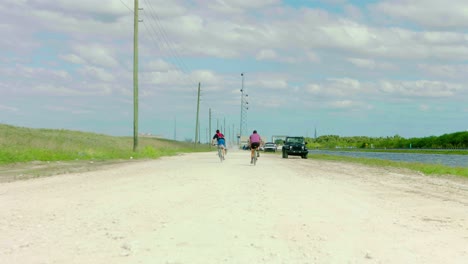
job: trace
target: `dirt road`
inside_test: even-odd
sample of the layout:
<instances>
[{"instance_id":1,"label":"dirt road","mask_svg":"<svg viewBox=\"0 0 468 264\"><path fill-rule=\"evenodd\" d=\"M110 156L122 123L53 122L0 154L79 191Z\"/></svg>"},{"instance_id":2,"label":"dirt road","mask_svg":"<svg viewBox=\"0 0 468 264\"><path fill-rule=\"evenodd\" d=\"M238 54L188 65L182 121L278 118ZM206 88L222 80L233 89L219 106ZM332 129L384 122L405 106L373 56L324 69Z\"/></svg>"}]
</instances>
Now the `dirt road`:
<instances>
[{"instance_id":1,"label":"dirt road","mask_svg":"<svg viewBox=\"0 0 468 264\"><path fill-rule=\"evenodd\" d=\"M427 177L405 172L291 157L286 160L277 155L262 155L256 167L248 163L247 151L229 152L225 163L220 163L214 153L189 154L157 160L118 165L103 170L0 184L0 263L247 263L468 263L468 182L461 179Z\"/></svg>"}]
</instances>

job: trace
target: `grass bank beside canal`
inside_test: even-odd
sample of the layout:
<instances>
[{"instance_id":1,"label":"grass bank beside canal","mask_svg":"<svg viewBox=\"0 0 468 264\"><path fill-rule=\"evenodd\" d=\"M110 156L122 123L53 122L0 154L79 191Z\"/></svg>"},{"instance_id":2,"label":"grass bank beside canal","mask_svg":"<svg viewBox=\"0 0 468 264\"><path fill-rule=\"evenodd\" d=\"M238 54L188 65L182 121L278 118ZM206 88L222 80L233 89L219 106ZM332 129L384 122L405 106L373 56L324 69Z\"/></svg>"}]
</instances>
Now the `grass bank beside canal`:
<instances>
[{"instance_id":1,"label":"grass bank beside canal","mask_svg":"<svg viewBox=\"0 0 468 264\"><path fill-rule=\"evenodd\" d=\"M331 148L329 149L320 149L318 150L337 151L362 152L375 152L398 153L405 153L426 154L436 154L459 155L468 155L468 149L374 149L352 148Z\"/></svg>"},{"instance_id":2,"label":"grass bank beside canal","mask_svg":"<svg viewBox=\"0 0 468 264\"><path fill-rule=\"evenodd\" d=\"M468 178L468 167L451 167L442 165L434 164L419 163L401 162L385 160L366 158L360 158L340 156L321 154L309 154L309 158L313 159L328 160L332 161L349 162L358 163L370 166L404 168L420 172L427 175L452 175L464 177ZM442 153L437 152L438 155Z\"/></svg>"}]
</instances>

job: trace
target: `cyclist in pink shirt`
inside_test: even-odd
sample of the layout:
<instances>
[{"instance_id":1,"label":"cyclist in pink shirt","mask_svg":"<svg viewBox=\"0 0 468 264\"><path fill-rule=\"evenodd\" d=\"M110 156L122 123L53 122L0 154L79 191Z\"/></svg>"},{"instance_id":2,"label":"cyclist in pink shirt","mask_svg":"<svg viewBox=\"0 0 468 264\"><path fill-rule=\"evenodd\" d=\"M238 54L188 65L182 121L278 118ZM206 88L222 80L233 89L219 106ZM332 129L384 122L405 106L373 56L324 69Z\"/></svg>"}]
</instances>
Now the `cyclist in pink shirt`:
<instances>
[{"instance_id":1,"label":"cyclist in pink shirt","mask_svg":"<svg viewBox=\"0 0 468 264\"><path fill-rule=\"evenodd\" d=\"M250 135L249 140L249 145L251 149L251 164L253 163L253 159L255 151L260 145L262 142L261 136L258 134L256 130L254 130L252 135Z\"/></svg>"}]
</instances>

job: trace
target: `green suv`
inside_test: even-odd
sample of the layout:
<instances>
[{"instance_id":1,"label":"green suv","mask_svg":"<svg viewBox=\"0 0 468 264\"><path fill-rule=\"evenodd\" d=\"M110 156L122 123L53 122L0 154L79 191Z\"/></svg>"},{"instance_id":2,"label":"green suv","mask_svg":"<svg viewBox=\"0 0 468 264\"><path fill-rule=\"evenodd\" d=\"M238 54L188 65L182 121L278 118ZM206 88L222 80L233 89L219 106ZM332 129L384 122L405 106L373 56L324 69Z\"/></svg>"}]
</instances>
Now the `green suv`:
<instances>
[{"instance_id":1,"label":"green suv","mask_svg":"<svg viewBox=\"0 0 468 264\"><path fill-rule=\"evenodd\" d=\"M306 159L307 159L308 151L304 137L286 137L284 144L282 148L282 157L284 158L288 158L288 155L297 156L301 156L301 158Z\"/></svg>"}]
</instances>

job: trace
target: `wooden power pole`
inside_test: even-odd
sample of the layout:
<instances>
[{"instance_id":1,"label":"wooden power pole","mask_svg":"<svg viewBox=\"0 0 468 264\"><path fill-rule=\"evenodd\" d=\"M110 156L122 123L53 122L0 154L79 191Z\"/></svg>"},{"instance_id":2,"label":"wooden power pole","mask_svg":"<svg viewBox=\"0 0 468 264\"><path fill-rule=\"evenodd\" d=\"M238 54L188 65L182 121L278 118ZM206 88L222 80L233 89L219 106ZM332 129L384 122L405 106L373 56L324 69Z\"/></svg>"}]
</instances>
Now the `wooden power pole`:
<instances>
[{"instance_id":1,"label":"wooden power pole","mask_svg":"<svg viewBox=\"0 0 468 264\"><path fill-rule=\"evenodd\" d=\"M139 18L138 14L139 8L138 0L135 0L134 3L134 67L133 77L134 95L134 140L133 149L134 153L137 150L138 146L138 28Z\"/></svg>"},{"instance_id":2,"label":"wooden power pole","mask_svg":"<svg viewBox=\"0 0 468 264\"><path fill-rule=\"evenodd\" d=\"M199 135L199 113L200 95L200 82L198 85L198 89L197 106L196 119L196 123L195 140L195 147L198 143Z\"/></svg>"}]
</instances>

